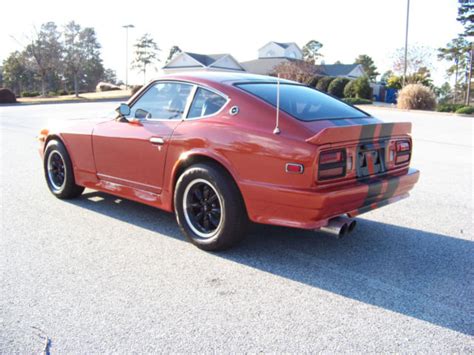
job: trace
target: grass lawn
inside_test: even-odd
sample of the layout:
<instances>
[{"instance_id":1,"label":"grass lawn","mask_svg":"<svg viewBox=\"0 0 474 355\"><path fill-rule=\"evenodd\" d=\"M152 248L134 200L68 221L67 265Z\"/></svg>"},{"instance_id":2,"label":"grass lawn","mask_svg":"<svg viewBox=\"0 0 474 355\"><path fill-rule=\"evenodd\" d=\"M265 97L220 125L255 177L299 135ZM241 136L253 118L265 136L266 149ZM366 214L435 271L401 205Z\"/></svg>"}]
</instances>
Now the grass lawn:
<instances>
[{"instance_id":1,"label":"grass lawn","mask_svg":"<svg viewBox=\"0 0 474 355\"><path fill-rule=\"evenodd\" d=\"M38 103L54 103L59 102L82 101L92 101L99 100L116 99L120 99L127 100L131 94L130 90L115 90L113 91L98 92L84 93L79 95L79 97L75 97L74 95L67 95L51 97L29 97L19 98L16 100L20 103L33 104Z\"/></svg>"}]
</instances>

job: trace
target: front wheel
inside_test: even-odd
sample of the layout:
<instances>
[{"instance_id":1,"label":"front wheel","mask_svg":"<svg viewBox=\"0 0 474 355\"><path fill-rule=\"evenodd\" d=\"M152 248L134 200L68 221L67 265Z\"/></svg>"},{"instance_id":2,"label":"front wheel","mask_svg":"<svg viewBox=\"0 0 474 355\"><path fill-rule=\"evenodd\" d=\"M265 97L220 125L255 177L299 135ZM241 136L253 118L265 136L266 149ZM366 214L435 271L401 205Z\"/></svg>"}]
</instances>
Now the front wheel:
<instances>
[{"instance_id":1,"label":"front wheel","mask_svg":"<svg viewBox=\"0 0 474 355\"><path fill-rule=\"evenodd\" d=\"M202 250L214 251L226 249L238 243L245 235L247 223L247 217L244 204L238 188L230 175L215 164L199 164L189 167L179 178L175 190L174 201L175 211L178 223L185 237Z\"/></svg>"},{"instance_id":2,"label":"front wheel","mask_svg":"<svg viewBox=\"0 0 474 355\"><path fill-rule=\"evenodd\" d=\"M67 151L62 142L55 140L51 140L46 147L44 155L44 171L47 184L51 192L57 197L61 199L69 199L77 197L84 191L84 187L76 185L71 160Z\"/></svg>"}]
</instances>

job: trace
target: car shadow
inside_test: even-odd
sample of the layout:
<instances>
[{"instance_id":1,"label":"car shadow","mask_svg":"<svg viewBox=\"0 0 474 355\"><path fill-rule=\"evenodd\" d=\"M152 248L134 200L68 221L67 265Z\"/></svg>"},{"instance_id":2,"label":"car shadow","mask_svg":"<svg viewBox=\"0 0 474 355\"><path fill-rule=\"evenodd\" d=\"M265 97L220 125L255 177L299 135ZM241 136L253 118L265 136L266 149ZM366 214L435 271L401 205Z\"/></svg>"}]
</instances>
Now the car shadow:
<instances>
[{"instance_id":1,"label":"car shadow","mask_svg":"<svg viewBox=\"0 0 474 355\"><path fill-rule=\"evenodd\" d=\"M258 225L252 225L245 241L235 248L214 255L282 277L362 302L425 321L466 334L474 334L474 292L473 281L474 242L443 235L358 218L358 226L355 232L343 239L338 240L328 235L295 229ZM99 192L87 192L78 199L70 200L73 204L176 239L184 240L175 221L174 215L154 208Z\"/></svg>"}]
</instances>

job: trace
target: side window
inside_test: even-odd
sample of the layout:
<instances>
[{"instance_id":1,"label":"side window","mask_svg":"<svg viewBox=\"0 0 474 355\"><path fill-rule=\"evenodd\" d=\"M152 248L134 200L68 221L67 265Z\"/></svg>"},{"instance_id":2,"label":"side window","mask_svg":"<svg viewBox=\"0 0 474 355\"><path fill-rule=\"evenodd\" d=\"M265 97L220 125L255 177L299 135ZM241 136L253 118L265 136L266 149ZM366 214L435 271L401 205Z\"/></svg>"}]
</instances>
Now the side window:
<instances>
[{"instance_id":1,"label":"side window","mask_svg":"<svg viewBox=\"0 0 474 355\"><path fill-rule=\"evenodd\" d=\"M183 116L187 101L192 88L192 85L180 83L166 82L158 82L147 90L133 105L131 109L130 117L141 119L181 119Z\"/></svg>"},{"instance_id":2,"label":"side window","mask_svg":"<svg viewBox=\"0 0 474 355\"><path fill-rule=\"evenodd\" d=\"M198 88L188 114L187 118L196 118L211 115L217 112L225 105L226 99L219 95L215 93L208 90L202 88Z\"/></svg>"}]
</instances>

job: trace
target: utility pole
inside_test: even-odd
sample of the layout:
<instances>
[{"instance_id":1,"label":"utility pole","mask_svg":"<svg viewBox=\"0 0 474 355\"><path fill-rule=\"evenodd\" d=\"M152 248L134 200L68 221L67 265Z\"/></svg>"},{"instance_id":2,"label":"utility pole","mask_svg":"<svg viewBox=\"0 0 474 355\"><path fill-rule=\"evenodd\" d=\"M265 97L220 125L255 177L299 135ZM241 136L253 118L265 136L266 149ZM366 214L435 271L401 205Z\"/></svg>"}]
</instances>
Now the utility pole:
<instances>
[{"instance_id":1,"label":"utility pole","mask_svg":"<svg viewBox=\"0 0 474 355\"><path fill-rule=\"evenodd\" d=\"M406 20L406 24L405 43L404 62L404 71L402 81L402 89L405 85L407 70L407 57L408 43L408 39L409 19L409 14L410 4L410 0L407 0L407 5Z\"/></svg>"},{"instance_id":2,"label":"utility pole","mask_svg":"<svg viewBox=\"0 0 474 355\"><path fill-rule=\"evenodd\" d=\"M473 67L474 51L474 44L472 43L471 42L470 56L469 69L467 87L466 98L466 102L465 102L467 106L470 104L470 93L471 89L472 71Z\"/></svg>"},{"instance_id":3,"label":"utility pole","mask_svg":"<svg viewBox=\"0 0 474 355\"><path fill-rule=\"evenodd\" d=\"M129 63L128 54L129 50L128 41L128 29L136 27L132 24L128 24L121 27L125 28L126 32L126 62L125 81L125 85L128 90L128 77Z\"/></svg>"}]
</instances>

